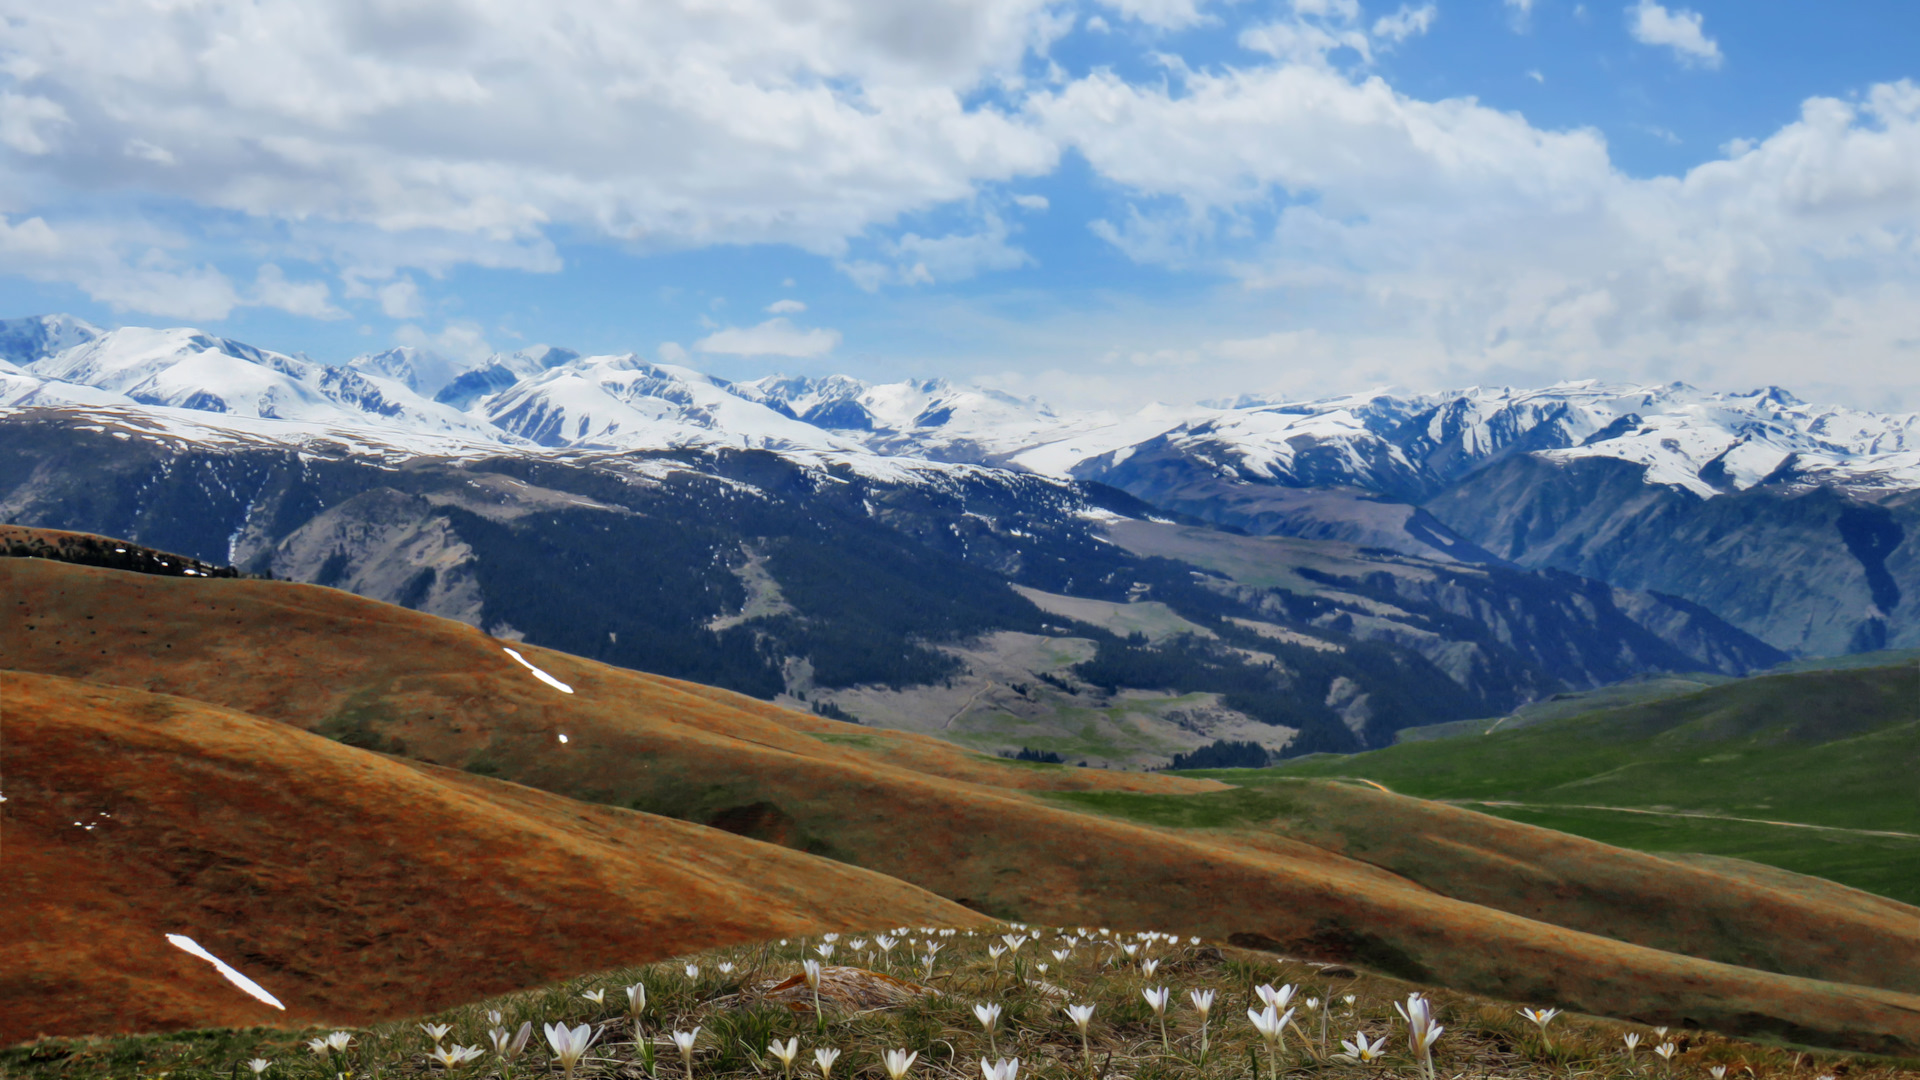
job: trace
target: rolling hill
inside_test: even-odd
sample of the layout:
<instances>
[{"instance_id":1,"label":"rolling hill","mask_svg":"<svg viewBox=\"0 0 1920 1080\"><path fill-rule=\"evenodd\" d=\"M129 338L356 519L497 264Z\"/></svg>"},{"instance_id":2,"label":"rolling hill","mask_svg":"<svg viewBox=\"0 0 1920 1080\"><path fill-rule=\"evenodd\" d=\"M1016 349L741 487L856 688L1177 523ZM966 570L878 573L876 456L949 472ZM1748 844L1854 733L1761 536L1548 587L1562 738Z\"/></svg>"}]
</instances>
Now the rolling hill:
<instances>
[{"instance_id":1,"label":"rolling hill","mask_svg":"<svg viewBox=\"0 0 1920 1080\"><path fill-rule=\"evenodd\" d=\"M1411 742L1367 754L1304 760L1266 774L1270 777L1359 777L1420 797L1458 802L1494 813L1644 850L1732 855L1830 879L1912 903L1920 900L1920 803L1913 798L1912 763L1920 759L1920 673L1911 657L1885 666L1798 671L1741 680L1672 697L1443 739Z\"/></svg>"},{"instance_id":2,"label":"rolling hill","mask_svg":"<svg viewBox=\"0 0 1920 1080\"><path fill-rule=\"evenodd\" d=\"M500 910L479 921L631 920L636 905L710 944L747 941L811 903L820 927L936 916L946 902L994 917L1152 927L1369 967L1398 976L1589 1012L1884 1052L1920 1051L1920 945L1910 933L1916 910L1808 879L1769 881L1723 867L1678 863L1426 801L1328 782L1295 782L1287 793L1198 779L1006 762L921 736L861 728L721 691L491 637L462 624L327 589L275 581L141 574L39 558L0 559L9 686L49 702L27 729L58 753L149 763L157 778L95 766L38 772L34 799L12 797L29 773L8 773L7 835L44 836L45 858L80 868L0 899L8 920L39 919L34 981L1 983L0 1015L43 1018L4 1037L93 1027L232 1022L232 1012L132 996L109 1021L74 987L106 975L132 988L168 970L140 935L101 949L103 923L147 929L183 919L245 961L278 957L308 1015L389 1015L422 1007L379 995L419 943L386 919L414 911L427 929L498 942L466 927L445 891L478 868L459 860L381 878L379 867L444 835L448 851L473 852L497 889L459 889ZM565 933L582 970L660 958L688 947L671 932L613 928ZM72 826L89 803L173 838L84 855L114 825ZM491 948L503 983L563 964L538 936ZM355 871L315 894L283 860L305 862ZM205 888L115 888L112 880L183 881ZM372 904L333 927L328 905ZM27 944L7 943L7 970L24 969ZM584 879L579 896L555 903L551 889ZM1220 803L1252 799L1253 813L1217 814ZM270 835L243 835L256 813L274 825ZM310 920L288 916L307 895L319 910Z\"/></svg>"}]
</instances>

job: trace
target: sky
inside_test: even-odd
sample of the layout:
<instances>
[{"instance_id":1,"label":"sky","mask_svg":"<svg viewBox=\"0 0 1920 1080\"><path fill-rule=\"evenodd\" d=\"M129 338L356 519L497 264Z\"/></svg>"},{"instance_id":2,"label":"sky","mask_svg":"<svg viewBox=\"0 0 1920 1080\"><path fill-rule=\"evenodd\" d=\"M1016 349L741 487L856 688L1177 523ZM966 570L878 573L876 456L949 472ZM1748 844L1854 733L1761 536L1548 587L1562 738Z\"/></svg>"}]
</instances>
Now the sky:
<instances>
[{"instance_id":1,"label":"sky","mask_svg":"<svg viewBox=\"0 0 1920 1080\"><path fill-rule=\"evenodd\" d=\"M873 381L943 376L1082 408L1255 396L1311 397L1392 386L1414 391L1594 378L1742 389L1776 383L1809 400L1920 411L1920 5L1907 1L1241 0L92 0L0 0L0 317L68 311L101 325L183 325L330 362L404 343L463 358L540 343L682 363L729 378L842 372Z\"/></svg>"}]
</instances>

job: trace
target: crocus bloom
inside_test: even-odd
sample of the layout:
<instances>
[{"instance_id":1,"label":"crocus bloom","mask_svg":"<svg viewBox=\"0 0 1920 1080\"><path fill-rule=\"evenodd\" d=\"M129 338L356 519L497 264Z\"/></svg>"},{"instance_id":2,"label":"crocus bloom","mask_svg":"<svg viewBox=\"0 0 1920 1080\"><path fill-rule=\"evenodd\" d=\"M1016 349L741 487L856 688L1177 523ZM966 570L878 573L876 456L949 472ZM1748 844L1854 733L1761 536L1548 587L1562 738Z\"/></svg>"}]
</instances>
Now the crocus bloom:
<instances>
[{"instance_id":1,"label":"crocus bloom","mask_svg":"<svg viewBox=\"0 0 1920 1080\"><path fill-rule=\"evenodd\" d=\"M1142 973L1144 977L1151 978L1156 972L1160 962L1155 959L1142 960L1141 967Z\"/></svg>"},{"instance_id":2,"label":"crocus bloom","mask_svg":"<svg viewBox=\"0 0 1920 1080\"><path fill-rule=\"evenodd\" d=\"M457 1044L450 1049L437 1046L429 1053L429 1057L438 1062L446 1069L452 1069L481 1056L482 1052L478 1046L462 1046Z\"/></svg>"},{"instance_id":3,"label":"crocus bloom","mask_svg":"<svg viewBox=\"0 0 1920 1080\"><path fill-rule=\"evenodd\" d=\"M1518 1010L1520 1015L1532 1022L1540 1029L1543 1042L1550 1050L1551 1046L1547 1028L1550 1022L1561 1013L1557 1008L1536 1009L1532 1008L1522 1008Z\"/></svg>"},{"instance_id":4,"label":"crocus bloom","mask_svg":"<svg viewBox=\"0 0 1920 1080\"><path fill-rule=\"evenodd\" d=\"M636 1018L643 1014L647 1006L647 992L643 983L636 983L624 989L629 1002L629 1014Z\"/></svg>"},{"instance_id":5,"label":"crocus bloom","mask_svg":"<svg viewBox=\"0 0 1920 1080\"><path fill-rule=\"evenodd\" d=\"M1640 1041L1640 1034L1633 1032L1629 1032L1622 1036L1627 1051L1630 1057L1634 1052Z\"/></svg>"},{"instance_id":6,"label":"crocus bloom","mask_svg":"<svg viewBox=\"0 0 1920 1080\"><path fill-rule=\"evenodd\" d=\"M994 1036L994 1029L1001 1014L1001 1006L996 1003L975 1004L973 1011L976 1017L990 1038L990 1049L997 1055L997 1042Z\"/></svg>"},{"instance_id":7,"label":"crocus bloom","mask_svg":"<svg viewBox=\"0 0 1920 1080\"><path fill-rule=\"evenodd\" d=\"M1020 1063L1018 1059L1002 1059L995 1063L990 1063L987 1059L983 1058L980 1063L984 1080L1017 1080Z\"/></svg>"},{"instance_id":8,"label":"crocus bloom","mask_svg":"<svg viewBox=\"0 0 1920 1080\"><path fill-rule=\"evenodd\" d=\"M1256 988L1256 994L1263 1002L1272 1007L1277 1011L1285 1011L1298 991L1298 987L1292 984L1285 984L1277 990L1270 985L1262 985Z\"/></svg>"},{"instance_id":9,"label":"crocus bloom","mask_svg":"<svg viewBox=\"0 0 1920 1080\"><path fill-rule=\"evenodd\" d=\"M1654 1052L1670 1064L1678 1049L1675 1043L1668 1041L1662 1043L1656 1047Z\"/></svg>"},{"instance_id":10,"label":"crocus bloom","mask_svg":"<svg viewBox=\"0 0 1920 1080\"><path fill-rule=\"evenodd\" d=\"M1421 1061L1430 1079L1435 1075L1430 1050L1444 1029L1433 1021L1430 1002L1419 993L1409 995L1404 1007L1397 1001L1394 1006L1408 1025L1409 1050Z\"/></svg>"},{"instance_id":11,"label":"crocus bloom","mask_svg":"<svg viewBox=\"0 0 1920 1080\"><path fill-rule=\"evenodd\" d=\"M840 1050L832 1048L815 1049L814 1056L816 1064L820 1071L822 1080L830 1080L830 1070L840 1055Z\"/></svg>"},{"instance_id":12,"label":"crocus bloom","mask_svg":"<svg viewBox=\"0 0 1920 1080\"><path fill-rule=\"evenodd\" d=\"M691 1080L692 1074L692 1054L694 1045L701 1028L697 1026L690 1031L671 1031L671 1039L681 1054L687 1077Z\"/></svg>"},{"instance_id":13,"label":"crocus bloom","mask_svg":"<svg viewBox=\"0 0 1920 1080\"><path fill-rule=\"evenodd\" d=\"M887 1051L884 1056L884 1066L891 1080L903 1080L908 1071L917 1059L917 1052L910 1053L903 1049Z\"/></svg>"},{"instance_id":14,"label":"crocus bloom","mask_svg":"<svg viewBox=\"0 0 1920 1080\"><path fill-rule=\"evenodd\" d=\"M1379 1040L1370 1042L1365 1032L1360 1032L1351 1040L1342 1040L1341 1045L1344 1052L1333 1056L1352 1064L1373 1063L1379 1059L1387 1038L1383 1035Z\"/></svg>"},{"instance_id":15,"label":"crocus bloom","mask_svg":"<svg viewBox=\"0 0 1920 1080\"><path fill-rule=\"evenodd\" d=\"M772 1041L769 1046L769 1052L781 1061L783 1068L783 1074L790 1077L791 1069L798 1052L798 1038L790 1038L783 1044L777 1040Z\"/></svg>"},{"instance_id":16,"label":"crocus bloom","mask_svg":"<svg viewBox=\"0 0 1920 1080\"><path fill-rule=\"evenodd\" d=\"M488 1031L489 1039L497 1056L504 1060L510 1061L521 1053L530 1037L532 1026L530 1021L523 1023L516 1034L503 1027L496 1026ZM499 1013L490 1013L496 1018Z\"/></svg>"},{"instance_id":17,"label":"crocus bloom","mask_svg":"<svg viewBox=\"0 0 1920 1080\"><path fill-rule=\"evenodd\" d=\"M691 979L696 979L699 977L700 969L696 964L687 964L684 969L687 977Z\"/></svg>"},{"instance_id":18,"label":"crocus bloom","mask_svg":"<svg viewBox=\"0 0 1920 1080\"><path fill-rule=\"evenodd\" d=\"M1709 1070L1710 1074L1714 1077L1714 1080L1724 1080L1727 1070L1726 1066L1720 1065L1714 1065Z\"/></svg>"},{"instance_id":19,"label":"crocus bloom","mask_svg":"<svg viewBox=\"0 0 1920 1080\"><path fill-rule=\"evenodd\" d=\"M443 1040L446 1035L451 1029L450 1025L444 1024L418 1024L419 1029L428 1035L437 1044Z\"/></svg>"},{"instance_id":20,"label":"crocus bloom","mask_svg":"<svg viewBox=\"0 0 1920 1080\"><path fill-rule=\"evenodd\" d=\"M544 1025L545 1036L556 1057L560 1062L567 1078L571 1080L575 1066L585 1053L593 1038L593 1028L585 1023L569 1029L565 1023Z\"/></svg>"},{"instance_id":21,"label":"crocus bloom","mask_svg":"<svg viewBox=\"0 0 1920 1080\"><path fill-rule=\"evenodd\" d=\"M329 1034L326 1040L331 1050L337 1053L342 1052L348 1048L352 1040L351 1033L344 1031L336 1031Z\"/></svg>"},{"instance_id":22,"label":"crocus bloom","mask_svg":"<svg viewBox=\"0 0 1920 1080\"><path fill-rule=\"evenodd\" d=\"M246 1063L256 1078L260 1076L270 1067L271 1063L268 1059L255 1058Z\"/></svg>"},{"instance_id":23,"label":"crocus bloom","mask_svg":"<svg viewBox=\"0 0 1920 1080\"><path fill-rule=\"evenodd\" d=\"M1171 989L1164 987L1158 988L1146 988L1142 990L1143 997L1154 1011L1158 1019L1163 1041L1163 1049L1171 1049L1167 1033L1165 1017L1165 1011L1170 998Z\"/></svg>"}]
</instances>

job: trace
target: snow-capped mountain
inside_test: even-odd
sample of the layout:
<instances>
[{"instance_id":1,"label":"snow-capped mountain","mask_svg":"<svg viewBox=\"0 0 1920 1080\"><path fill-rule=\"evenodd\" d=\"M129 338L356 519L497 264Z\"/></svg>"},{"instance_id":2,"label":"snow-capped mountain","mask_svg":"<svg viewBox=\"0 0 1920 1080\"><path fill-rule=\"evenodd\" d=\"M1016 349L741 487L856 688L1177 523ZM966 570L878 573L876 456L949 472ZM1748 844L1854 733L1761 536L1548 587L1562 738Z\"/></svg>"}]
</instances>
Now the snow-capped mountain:
<instances>
[{"instance_id":1,"label":"snow-capped mountain","mask_svg":"<svg viewBox=\"0 0 1920 1080\"><path fill-rule=\"evenodd\" d=\"M447 406L424 399L401 383L343 366L324 365L183 328L163 330L131 328L107 332L6 373L5 400L14 408L74 404L187 418L270 422L240 425L272 439L277 434L293 444L333 432L377 431L420 453L445 452L445 437L497 446L519 443L517 439Z\"/></svg>"},{"instance_id":2,"label":"snow-capped mountain","mask_svg":"<svg viewBox=\"0 0 1920 1080\"><path fill-rule=\"evenodd\" d=\"M1349 488L1417 503L1494 461L1520 453L1558 464L1606 458L1644 468L1643 480L1703 497L1765 485L1786 489L1825 486L1865 492L1920 489L1920 417L1810 405L1777 388L1739 393L1705 391L1679 384L1644 387L1573 381L1541 389L1481 388L1417 395L1376 393L1294 402L1249 396L1209 405L1149 406L1128 415L1058 411L1037 400L933 379L872 384L844 376L767 378L733 383L690 368L540 346L462 363L403 346L330 366L185 329L101 331L67 315L0 322L0 408L80 406L167 411L173 426L277 421L247 428L294 443L362 428L381 430L388 444L418 452L496 452L502 448L607 449L725 446L858 458L871 470L888 461L968 463L1108 482L1146 498L1203 480L1287 488Z\"/></svg>"},{"instance_id":3,"label":"snow-capped mountain","mask_svg":"<svg viewBox=\"0 0 1920 1080\"><path fill-rule=\"evenodd\" d=\"M864 446L732 391L730 384L692 369L653 363L628 355L582 357L521 379L504 391L478 400L473 412L502 430L543 446L630 449L720 444L739 448L863 453Z\"/></svg>"},{"instance_id":4,"label":"snow-capped mountain","mask_svg":"<svg viewBox=\"0 0 1920 1080\"><path fill-rule=\"evenodd\" d=\"M27 365L99 337L104 331L82 320L68 315L50 315L0 321L0 364L15 366Z\"/></svg>"},{"instance_id":5,"label":"snow-capped mountain","mask_svg":"<svg viewBox=\"0 0 1920 1080\"><path fill-rule=\"evenodd\" d=\"M1074 475L1127 485L1149 474L1177 471L1290 487L1346 486L1415 500L1504 455L1529 452L1554 462L1607 457L1644 466L1646 483L1679 487L1703 498L1764 483L1904 489L1920 487L1920 416L1878 414L1802 402L1776 387L1735 394L1703 391L1681 384L1624 387L1583 380L1536 390L1482 389L1403 397L1379 394L1224 410L1071 466Z\"/></svg>"}]
</instances>

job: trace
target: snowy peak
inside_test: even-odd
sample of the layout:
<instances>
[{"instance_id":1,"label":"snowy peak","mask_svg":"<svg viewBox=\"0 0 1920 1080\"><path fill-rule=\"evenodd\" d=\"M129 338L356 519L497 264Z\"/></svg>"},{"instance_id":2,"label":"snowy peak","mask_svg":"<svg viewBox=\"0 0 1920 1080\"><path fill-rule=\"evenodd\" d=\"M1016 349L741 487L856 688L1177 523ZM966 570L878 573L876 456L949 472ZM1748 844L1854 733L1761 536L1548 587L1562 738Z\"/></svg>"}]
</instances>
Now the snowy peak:
<instances>
[{"instance_id":1,"label":"snowy peak","mask_svg":"<svg viewBox=\"0 0 1920 1080\"><path fill-rule=\"evenodd\" d=\"M767 449L863 453L864 448L735 391L734 385L686 367L652 363L629 354L578 358L519 381L475 406L486 420L502 430L548 447L590 447L622 449L714 445Z\"/></svg>"},{"instance_id":2,"label":"snowy peak","mask_svg":"<svg viewBox=\"0 0 1920 1080\"><path fill-rule=\"evenodd\" d=\"M126 404L225 416L290 422L307 426L289 435L308 433L316 426L346 429L370 428L434 436L456 435L499 443L502 435L447 407L424 400L403 383L344 366L328 366L184 328L161 330L129 328L109 332L25 367L25 372L41 381L32 401L20 396L12 405L70 402L93 405Z\"/></svg>"},{"instance_id":3,"label":"snowy peak","mask_svg":"<svg viewBox=\"0 0 1920 1080\"><path fill-rule=\"evenodd\" d=\"M8 366L2 370L13 370L30 365L65 350L98 338L104 331L73 316L56 314L0 321L0 363Z\"/></svg>"}]
</instances>

